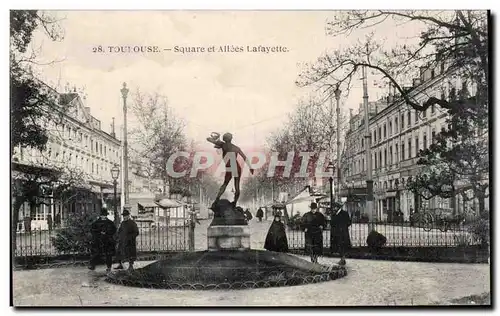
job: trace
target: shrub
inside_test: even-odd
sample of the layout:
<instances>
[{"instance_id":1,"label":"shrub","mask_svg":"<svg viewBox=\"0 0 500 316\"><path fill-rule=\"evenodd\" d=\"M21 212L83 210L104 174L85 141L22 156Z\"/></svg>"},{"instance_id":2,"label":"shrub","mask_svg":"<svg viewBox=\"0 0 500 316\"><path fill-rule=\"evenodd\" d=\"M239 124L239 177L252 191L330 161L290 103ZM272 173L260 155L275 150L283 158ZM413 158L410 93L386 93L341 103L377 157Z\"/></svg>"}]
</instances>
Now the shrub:
<instances>
[{"instance_id":1,"label":"shrub","mask_svg":"<svg viewBox=\"0 0 500 316\"><path fill-rule=\"evenodd\" d=\"M372 252L376 252L380 250L383 246L384 247L387 241L387 238L383 235L375 231L371 231L368 235L366 242L368 246Z\"/></svg>"},{"instance_id":2,"label":"shrub","mask_svg":"<svg viewBox=\"0 0 500 316\"><path fill-rule=\"evenodd\" d=\"M300 213L298 213L294 215L289 219L288 226L293 230L299 230L301 229L302 221L302 217Z\"/></svg>"},{"instance_id":3,"label":"shrub","mask_svg":"<svg viewBox=\"0 0 500 316\"><path fill-rule=\"evenodd\" d=\"M363 214L360 216L359 223L368 223L369 221L369 217L367 216L369 215Z\"/></svg>"},{"instance_id":4,"label":"shrub","mask_svg":"<svg viewBox=\"0 0 500 316\"><path fill-rule=\"evenodd\" d=\"M489 244L489 240L490 228L489 221L488 219L480 218L475 221L468 227L468 231L472 236L473 241L478 242L483 246L485 246Z\"/></svg>"},{"instance_id":5,"label":"shrub","mask_svg":"<svg viewBox=\"0 0 500 316\"><path fill-rule=\"evenodd\" d=\"M65 227L62 228L57 231L56 236L52 237L51 240L53 245L59 253L86 253L90 251L91 242L92 240L91 227L92 223L96 220L99 215L98 212L87 212L80 210L70 214Z\"/></svg>"}]
</instances>

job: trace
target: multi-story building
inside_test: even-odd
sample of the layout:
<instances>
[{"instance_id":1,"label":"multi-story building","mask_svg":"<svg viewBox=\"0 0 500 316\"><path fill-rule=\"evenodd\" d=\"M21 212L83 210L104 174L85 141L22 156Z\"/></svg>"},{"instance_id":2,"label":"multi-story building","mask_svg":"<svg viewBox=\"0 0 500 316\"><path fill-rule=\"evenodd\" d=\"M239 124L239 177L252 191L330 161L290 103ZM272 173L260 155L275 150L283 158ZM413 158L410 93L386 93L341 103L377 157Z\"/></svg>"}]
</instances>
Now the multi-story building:
<instances>
[{"instance_id":1,"label":"multi-story building","mask_svg":"<svg viewBox=\"0 0 500 316\"><path fill-rule=\"evenodd\" d=\"M114 121L109 133L103 129L99 120L91 115L90 108L85 103L85 97L76 92L58 93L52 90L62 106L69 109L54 120L43 122L49 132L49 137L46 148L43 152L29 148L15 148L13 158L13 171L17 165L28 165L40 168L63 170L81 178L84 187L78 189L88 192L84 194L79 193L80 200L60 201L52 199L45 205L39 205L36 210L36 215L31 211L32 228L38 228L43 229L47 228L47 219L50 215L54 224L64 224L65 220L75 209L80 208L97 210L101 207L103 199L113 197L107 195L113 192L113 180L111 174L111 168L116 165L121 166L121 141L117 139L114 130ZM30 216L30 206L26 203L21 208L18 229L23 231L23 217Z\"/></svg>"},{"instance_id":2,"label":"multi-story building","mask_svg":"<svg viewBox=\"0 0 500 316\"><path fill-rule=\"evenodd\" d=\"M394 211L402 210L406 221L413 210L418 209L425 203L431 208L435 207L452 209L456 212L462 211L466 203L460 194L453 199L443 199L439 197L435 197L427 201L409 191L404 187L409 178L417 174L421 166L417 164L417 155L419 150L427 148L434 140L436 135L445 127L447 113L438 106L432 106L425 111L416 111L397 96L389 94L387 98L369 103L369 127L371 135L371 153L372 173L374 189L374 207L380 219L391 220ZM349 204L352 212L359 211L362 215L365 208L367 163L365 159L366 151L365 127L363 107L361 103L358 112L355 116L351 110L348 130L345 141L341 167L344 188L341 192L342 196L358 197ZM465 88L469 90L470 95L475 95L475 86L467 84L464 88L461 79L444 72L444 66L439 69L427 69L421 68L420 77L413 80L413 85L407 88L411 97L421 102L432 96L442 99L447 99L461 89Z\"/></svg>"}]
</instances>

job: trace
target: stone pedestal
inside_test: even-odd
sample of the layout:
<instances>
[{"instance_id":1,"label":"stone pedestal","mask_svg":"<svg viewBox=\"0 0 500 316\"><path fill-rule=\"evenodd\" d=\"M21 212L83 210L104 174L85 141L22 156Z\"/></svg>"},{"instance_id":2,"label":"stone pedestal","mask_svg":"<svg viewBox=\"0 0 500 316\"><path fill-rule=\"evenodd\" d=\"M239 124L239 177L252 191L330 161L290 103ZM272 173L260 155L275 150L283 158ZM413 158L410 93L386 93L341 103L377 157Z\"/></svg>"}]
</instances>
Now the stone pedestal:
<instances>
[{"instance_id":1,"label":"stone pedestal","mask_svg":"<svg viewBox=\"0 0 500 316\"><path fill-rule=\"evenodd\" d=\"M208 251L229 250L241 250L250 249L250 231L248 225L222 225L218 226L209 226L207 231Z\"/></svg>"}]
</instances>

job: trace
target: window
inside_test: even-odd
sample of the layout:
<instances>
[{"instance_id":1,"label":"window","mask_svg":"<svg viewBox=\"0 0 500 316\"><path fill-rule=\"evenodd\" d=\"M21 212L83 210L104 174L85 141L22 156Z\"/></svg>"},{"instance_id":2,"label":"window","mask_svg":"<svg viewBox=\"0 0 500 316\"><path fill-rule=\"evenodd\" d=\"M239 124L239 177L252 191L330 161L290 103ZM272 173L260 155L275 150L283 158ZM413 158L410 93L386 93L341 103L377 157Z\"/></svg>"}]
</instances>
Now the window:
<instances>
[{"instance_id":1,"label":"window","mask_svg":"<svg viewBox=\"0 0 500 316\"><path fill-rule=\"evenodd\" d=\"M96 141L96 147L95 152L98 153L99 151L99 145Z\"/></svg>"},{"instance_id":2,"label":"window","mask_svg":"<svg viewBox=\"0 0 500 316\"><path fill-rule=\"evenodd\" d=\"M419 115L418 111L415 111L415 124L417 124L419 120Z\"/></svg>"},{"instance_id":3,"label":"window","mask_svg":"<svg viewBox=\"0 0 500 316\"><path fill-rule=\"evenodd\" d=\"M431 138L432 136L431 142L435 142L436 133L435 130L432 130Z\"/></svg>"},{"instance_id":4,"label":"window","mask_svg":"<svg viewBox=\"0 0 500 316\"><path fill-rule=\"evenodd\" d=\"M410 127L411 125L411 111L408 111L407 116L407 126Z\"/></svg>"},{"instance_id":5,"label":"window","mask_svg":"<svg viewBox=\"0 0 500 316\"><path fill-rule=\"evenodd\" d=\"M423 148L424 150L427 149L427 137L425 133L423 136Z\"/></svg>"},{"instance_id":6,"label":"window","mask_svg":"<svg viewBox=\"0 0 500 316\"><path fill-rule=\"evenodd\" d=\"M364 148L364 138L361 138L361 147Z\"/></svg>"},{"instance_id":7,"label":"window","mask_svg":"<svg viewBox=\"0 0 500 316\"><path fill-rule=\"evenodd\" d=\"M376 142L376 130L374 130L372 138L373 138L373 143L372 144Z\"/></svg>"},{"instance_id":8,"label":"window","mask_svg":"<svg viewBox=\"0 0 500 316\"><path fill-rule=\"evenodd\" d=\"M381 168L383 166L382 155L382 151L379 151L379 167Z\"/></svg>"},{"instance_id":9,"label":"window","mask_svg":"<svg viewBox=\"0 0 500 316\"><path fill-rule=\"evenodd\" d=\"M390 137L392 134L392 121L390 121L389 124L389 131L388 132Z\"/></svg>"},{"instance_id":10,"label":"window","mask_svg":"<svg viewBox=\"0 0 500 316\"><path fill-rule=\"evenodd\" d=\"M416 137L415 138L415 156L418 156L419 148L420 150L419 145L419 140L418 136Z\"/></svg>"},{"instance_id":11,"label":"window","mask_svg":"<svg viewBox=\"0 0 500 316\"><path fill-rule=\"evenodd\" d=\"M105 145L104 147L104 155L106 158L106 154L107 150L105 149L107 149Z\"/></svg>"},{"instance_id":12,"label":"window","mask_svg":"<svg viewBox=\"0 0 500 316\"><path fill-rule=\"evenodd\" d=\"M383 128L379 127L378 131L378 135L379 143L382 139L382 129Z\"/></svg>"},{"instance_id":13,"label":"window","mask_svg":"<svg viewBox=\"0 0 500 316\"><path fill-rule=\"evenodd\" d=\"M422 117L425 118L426 118L427 109L422 112Z\"/></svg>"},{"instance_id":14,"label":"window","mask_svg":"<svg viewBox=\"0 0 500 316\"><path fill-rule=\"evenodd\" d=\"M435 105L432 105L431 108L431 115L434 115L435 113Z\"/></svg>"},{"instance_id":15,"label":"window","mask_svg":"<svg viewBox=\"0 0 500 316\"><path fill-rule=\"evenodd\" d=\"M387 138L386 130L386 126L384 123L383 128L383 133L384 139Z\"/></svg>"},{"instance_id":16,"label":"window","mask_svg":"<svg viewBox=\"0 0 500 316\"><path fill-rule=\"evenodd\" d=\"M395 144L395 159L394 161L395 163L398 162L399 156L398 144Z\"/></svg>"},{"instance_id":17,"label":"window","mask_svg":"<svg viewBox=\"0 0 500 316\"><path fill-rule=\"evenodd\" d=\"M411 148L412 150L411 146L412 145L411 143L411 139L408 139L408 153L407 157L409 160L412 156L411 155Z\"/></svg>"},{"instance_id":18,"label":"window","mask_svg":"<svg viewBox=\"0 0 500 316\"><path fill-rule=\"evenodd\" d=\"M366 170L365 161L363 157L362 162L362 171Z\"/></svg>"},{"instance_id":19,"label":"window","mask_svg":"<svg viewBox=\"0 0 500 316\"><path fill-rule=\"evenodd\" d=\"M401 130L405 129L404 128L404 114L401 114Z\"/></svg>"},{"instance_id":20,"label":"window","mask_svg":"<svg viewBox=\"0 0 500 316\"><path fill-rule=\"evenodd\" d=\"M99 149L101 150L99 151L102 156L103 152L103 146L104 145L100 144Z\"/></svg>"},{"instance_id":21,"label":"window","mask_svg":"<svg viewBox=\"0 0 500 316\"><path fill-rule=\"evenodd\" d=\"M377 168L377 155L375 152L374 157L374 164L376 170Z\"/></svg>"},{"instance_id":22,"label":"window","mask_svg":"<svg viewBox=\"0 0 500 316\"><path fill-rule=\"evenodd\" d=\"M388 163L391 164L392 164L393 156L393 149L391 145L389 148L389 159Z\"/></svg>"},{"instance_id":23,"label":"window","mask_svg":"<svg viewBox=\"0 0 500 316\"><path fill-rule=\"evenodd\" d=\"M92 173L94 173L94 163L92 161Z\"/></svg>"},{"instance_id":24,"label":"window","mask_svg":"<svg viewBox=\"0 0 500 316\"><path fill-rule=\"evenodd\" d=\"M398 129L398 117L395 117L394 129L394 133L397 133Z\"/></svg>"},{"instance_id":25,"label":"window","mask_svg":"<svg viewBox=\"0 0 500 316\"><path fill-rule=\"evenodd\" d=\"M388 162L387 159L387 149L384 149L384 166L386 166Z\"/></svg>"},{"instance_id":26,"label":"window","mask_svg":"<svg viewBox=\"0 0 500 316\"><path fill-rule=\"evenodd\" d=\"M93 152L94 148L94 142L95 141L91 140L91 152Z\"/></svg>"},{"instance_id":27,"label":"window","mask_svg":"<svg viewBox=\"0 0 500 316\"><path fill-rule=\"evenodd\" d=\"M96 164L96 173L99 174L99 164Z\"/></svg>"}]
</instances>

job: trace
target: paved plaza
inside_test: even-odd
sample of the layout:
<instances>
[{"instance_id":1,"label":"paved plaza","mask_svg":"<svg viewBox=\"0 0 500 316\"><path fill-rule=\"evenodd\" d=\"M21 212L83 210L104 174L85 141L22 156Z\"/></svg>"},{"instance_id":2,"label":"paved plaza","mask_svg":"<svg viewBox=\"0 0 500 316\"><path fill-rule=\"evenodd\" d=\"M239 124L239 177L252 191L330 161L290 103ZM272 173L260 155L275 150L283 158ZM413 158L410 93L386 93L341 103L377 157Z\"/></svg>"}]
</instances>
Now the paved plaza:
<instances>
[{"instance_id":1,"label":"paved plaza","mask_svg":"<svg viewBox=\"0 0 500 316\"><path fill-rule=\"evenodd\" d=\"M170 306L220 305L235 306L262 306L266 305L285 306L328 305L336 306L373 305L407 305L452 304L453 300L472 295L482 295L490 291L489 265L481 264L457 264L400 262L361 260L348 260L348 276L338 280L314 284L289 287L225 291L195 291L155 290L120 286L107 283L103 280L103 267L98 267L102 272L89 272L85 267L73 266L51 269L15 271L13 277L14 305L19 306L59 305L106 306L149 306L153 305ZM264 240L271 221L260 222L253 220L249 223L251 231L251 248L256 249L263 249ZM195 250L204 250L207 246L206 233L210 220L203 220L196 228ZM333 258L321 258L319 263L334 264L338 259ZM138 262L138 267L148 264L150 262ZM405 227L401 229L416 229Z\"/></svg>"},{"instance_id":2,"label":"paved plaza","mask_svg":"<svg viewBox=\"0 0 500 316\"><path fill-rule=\"evenodd\" d=\"M13 287L14 305L19 306L196 306L302 306L320 305L341 306L370 305L408 305L451 304L452 300L472 295L479 295L490 292L490 266L485 264L457 264L400 262L361 260L348 260L348 276L338 280L298 286L227 291L157 290L114 285L103 281L103 272L90 272L84 267L71 267L39 270L15 271L13 275ZM328 264L336 262L334 258L321 258L319 263ZM139 262L138 267L143 266L149 262ZM95 270L104 271L102 266ZM95 280L96 275L102 276Z\"/></svg>"}]
</instances>

